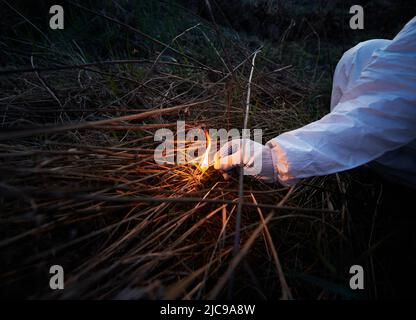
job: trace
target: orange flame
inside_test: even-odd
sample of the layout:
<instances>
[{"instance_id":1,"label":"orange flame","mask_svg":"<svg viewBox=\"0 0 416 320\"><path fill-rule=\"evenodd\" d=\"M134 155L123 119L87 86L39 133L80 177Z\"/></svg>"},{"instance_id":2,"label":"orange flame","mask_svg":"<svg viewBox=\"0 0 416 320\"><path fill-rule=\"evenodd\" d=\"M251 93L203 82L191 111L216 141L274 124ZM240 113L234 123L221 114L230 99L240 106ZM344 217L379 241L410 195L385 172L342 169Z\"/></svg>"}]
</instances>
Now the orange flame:
<instances>
[{"instance_id":1,"label":"orange flame","mask_svg":"<svg viewBox=\"0 0 416 320\"><path fill-rule=\"evenodd\" d=\"M200 170L203 172L205 172L209 167L209 153L211 146L211 139L209 135L208 130L204 129L204 131L206 139L206 150L199 165Z\"/></svg>"}]
</instances>

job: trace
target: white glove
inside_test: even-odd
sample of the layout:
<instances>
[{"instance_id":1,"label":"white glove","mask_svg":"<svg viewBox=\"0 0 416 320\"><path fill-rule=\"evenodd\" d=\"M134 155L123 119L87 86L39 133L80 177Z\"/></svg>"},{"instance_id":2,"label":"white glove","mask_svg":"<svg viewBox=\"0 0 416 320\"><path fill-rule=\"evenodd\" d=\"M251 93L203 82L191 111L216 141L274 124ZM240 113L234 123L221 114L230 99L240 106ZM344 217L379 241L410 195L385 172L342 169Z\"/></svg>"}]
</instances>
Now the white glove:
<instances>
[{"instance_id":1,"label":"white glove","mask_svg":"<svg viewBox=\"0 0 416 320\"><path fill-rule=\"evenodd\" d=\"M214 161L214 168L225 172L230 171L240 165L242 159L244 166L244 175L249 175L258 180L265 182L271 183L275 181L275 173L272 156L270 148L254 141L247 139L235 139L223 145L219 151L215 154Z\"/></svg>"}]
</instances>

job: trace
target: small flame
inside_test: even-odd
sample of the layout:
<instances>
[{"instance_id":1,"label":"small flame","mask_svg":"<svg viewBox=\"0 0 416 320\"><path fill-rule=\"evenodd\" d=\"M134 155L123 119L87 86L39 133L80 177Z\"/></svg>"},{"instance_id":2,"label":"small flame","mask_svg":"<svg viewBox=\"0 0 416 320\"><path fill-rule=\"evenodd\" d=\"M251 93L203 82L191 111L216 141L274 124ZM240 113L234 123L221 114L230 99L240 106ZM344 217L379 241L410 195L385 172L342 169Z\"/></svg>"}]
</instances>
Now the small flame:
<instances>
[{"instance_id":1,"label":"small flame","mask_svg":"<svg viewBox=\"0 0 416 320\"><path fill-rule=\"evenodd\" d=\"M200 170L203 172L205 172L209 167L209 153L211 146L211 139L209 135L208 130L204 129L204 131L206 139L206 150L199 165Z\"/></svg>"}]
</instances>

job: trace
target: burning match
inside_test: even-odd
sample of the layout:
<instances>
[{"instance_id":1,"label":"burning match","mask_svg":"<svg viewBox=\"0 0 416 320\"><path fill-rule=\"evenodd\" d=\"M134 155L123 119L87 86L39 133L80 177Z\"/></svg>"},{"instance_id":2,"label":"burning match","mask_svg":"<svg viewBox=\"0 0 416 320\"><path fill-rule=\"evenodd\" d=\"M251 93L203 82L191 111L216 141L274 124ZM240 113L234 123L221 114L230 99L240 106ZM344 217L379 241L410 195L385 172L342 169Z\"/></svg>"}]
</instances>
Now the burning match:
<instances>
[{"instance_id":1,"label":"burning match","mask_svg":"<svg viewBox=\"0 0 416 320\"><path fill-rule=\"evenodd\" d=\"M351 14L343 1L288 1L227 1L223 0L115 1L57 1L53 6L47 1L0 0L0 210L0 299L142 300L144 311L151 300L166 300L158 315L196 315L198 309L176 308L184 300L227 300L227 304L208 302L210 317L239 313L236 301L271 301L271 314L277 314L276 300L341 300L414 296L412 284L414 260L414 210L404 209L414 196L414 190L398 182L399 175L408 182L414 181L415 84L416 20L410 20L415 5L385 0L379 5L365 5L365 30L358 14Z\"/></svg>"}]
</instances>

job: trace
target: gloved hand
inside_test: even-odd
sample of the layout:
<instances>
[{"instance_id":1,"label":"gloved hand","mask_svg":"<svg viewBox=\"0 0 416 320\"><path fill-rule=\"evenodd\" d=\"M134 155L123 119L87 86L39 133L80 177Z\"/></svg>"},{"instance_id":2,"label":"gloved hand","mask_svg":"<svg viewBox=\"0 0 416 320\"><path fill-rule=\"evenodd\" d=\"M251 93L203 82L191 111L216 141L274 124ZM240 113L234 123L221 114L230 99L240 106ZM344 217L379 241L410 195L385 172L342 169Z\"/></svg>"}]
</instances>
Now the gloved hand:
<instances>
[{"instance_id":1,"label":"gloved hand","mask_svg":"<svg viewBox=\"0 0 416 320\"><path fill-rule=\"evenodd\" d=\"M249 139L235 139L223 145L219 151L215 154L214 161L214 168L225 172L229 171L239 166L242 158L244 166L244 175L250 175L254 178L261 181L271 183L275 181L275 174L272 157L271 149L268 147Z\"/></svg>"}]
</instances>

